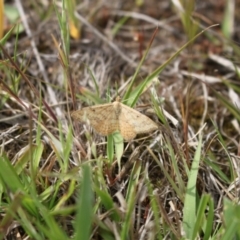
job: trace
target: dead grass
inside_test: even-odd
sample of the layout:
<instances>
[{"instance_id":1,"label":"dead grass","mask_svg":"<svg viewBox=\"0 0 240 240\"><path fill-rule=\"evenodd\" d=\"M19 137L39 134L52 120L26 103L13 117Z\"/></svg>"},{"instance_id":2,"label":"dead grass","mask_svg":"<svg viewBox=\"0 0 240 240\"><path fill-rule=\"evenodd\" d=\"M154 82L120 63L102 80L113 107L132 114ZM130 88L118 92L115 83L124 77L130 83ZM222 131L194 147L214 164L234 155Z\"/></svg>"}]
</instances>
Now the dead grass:
<instances>
[{"instance_id":1,"label":"dead grass","mask_svg":"<svg viewBox=\"0 0 240 240\"><path fill-rule=\"evenodd\" d=\"M84 1L75 6L69 1L63 9L61 0L54 6L47 1L19 1L15 2L19 11L19 19L25 30L18 33L14 32L2 41L0 83L0 239L184 239L230 239L240 236L239 229L239 136L240 104L239 71L238 67L239 47L238 17L232 12L227 15L225 1L202 1L193 7L194 0L181 9L177 1L146 1L138 7L137 2L121 1L106 2L98 1ZM146 135L141 135L129 142L124 142L118 133L106 138L99 135L87 124L72 122L70 112L82 107L113 101L119 94L123 103L134 108L149 116L159 127L157 131ZM194 39L205 28L218 23L222 24L207 29ZM225 28L227 23L234 20L236 25L228 25L229 31ZM239 1L235 0L235 7L237 12Z\"/></svg>"}]
</instances>

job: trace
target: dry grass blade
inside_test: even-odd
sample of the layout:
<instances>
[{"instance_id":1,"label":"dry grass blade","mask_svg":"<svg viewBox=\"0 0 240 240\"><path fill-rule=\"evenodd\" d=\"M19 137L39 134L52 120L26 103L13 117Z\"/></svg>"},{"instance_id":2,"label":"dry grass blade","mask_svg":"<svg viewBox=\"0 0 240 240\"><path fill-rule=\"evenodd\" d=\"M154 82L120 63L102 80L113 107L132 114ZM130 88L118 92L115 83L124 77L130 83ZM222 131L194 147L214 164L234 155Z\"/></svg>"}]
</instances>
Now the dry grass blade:
<instances>
[{"instance_id":1,"label":"dry grass blade","mask_svg":"<svg viewBox=\"0 0 240 240\"><path fill-rule=\"evenodd\" d=\"M240 156L239 138L240 128L239 46L235 45L239 40L240 35L236 28L240 23L238 14L227 15L228 20L237 24L230 27L229 39L225 39L221 27L213 24L224 21L224 1L182 1L178 0L168 1L77 1L74 7L63 1L7 1L4 7L4 37L1 42L0 83L0 239L107 239L137 239L141 240L164 239L227 239L240 238L239 229L240 221L238 215ZM153 106L154 121L133 109L137 102L139 107ZM80 39L72 39L68 22L73 15L80 34ZM74 138L68 112L75 110L71 115L76 121L76 130L81 137ZM85 122L91 125L96 134L86 130ZM123 96L110 104L110 96ZM133 140L139 134L146 134L148 138L144 137ZM77 95L81 108L76 112ZM15 14L15 21L9 18ZM199 139L199 133L202 137L202 145ZM236 13L240 10L236 3ZM97 135L107 136L106 139Z\"/></svg>"}]
</instances>

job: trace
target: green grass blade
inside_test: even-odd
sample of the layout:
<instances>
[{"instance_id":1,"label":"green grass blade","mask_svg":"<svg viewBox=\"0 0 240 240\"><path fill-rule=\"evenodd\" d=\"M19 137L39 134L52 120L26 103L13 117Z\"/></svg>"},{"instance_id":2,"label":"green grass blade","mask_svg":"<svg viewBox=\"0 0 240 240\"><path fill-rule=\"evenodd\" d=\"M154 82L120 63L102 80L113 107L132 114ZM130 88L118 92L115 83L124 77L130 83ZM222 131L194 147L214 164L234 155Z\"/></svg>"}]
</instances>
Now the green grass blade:
<instances>
[{"instance_id":1,"label":"green grass blade","mask_svg":"<svg viewBox=\"0 0 240 240\"><path fill-rule=\"evenodd\" d=\"M110 215L112 220L117 221L121 220L120 219L120 216L118 212L115 210L114 203L112 197L105 191L107 190L102 190L98 188L95 188L95 190L97 194L98 197L100 197L102 203L106 209L107 211L111 211Z\"/></svg>"},{"instance_id":2,"label":"green grass blade","mask_svg":"<svg viewBox=\"0 0 240 240\"><path fill-rule=\"evenodd\" d=\"M133 229L134 222L132 218L135 205L136 201L136 196L137 186L141 169L141 166L137 163L135 162L130 178L128 187L127 192L126 198L127 206L125 220L123 221L123 225L121 233L121 239L128 239L130 238L129 233L131 236L131 229Z\"/></svg>"},{"instance_id":3,"label":"green grass blade","mask_svg":"<svg viewBox=\"0 0 240 240\"><path fill-rule=\"evenodd\" d=\"M136 104L137 100L139 97L141 93L139 93L139 95L134 98L133 97L131 91L132 93L132 88L134 84L136 78L143 64L150 49L151 45L153 41L153 37L156 35L157 29L156 29L150 42L140 62L138 65L136 70L129 85L128 89L123 97L123 100L127 100L126 103L128 105L132 107ZM135 100L135 101L132 100L136 99Z\"/></svg>"},{"instance_id":4,"label":"green grass blade","mask_svg":"<svg viewBox=\"0 0 240 240\"><path fill-rule=\"evenodd\" d=\"M133 81L131 84L127 92L123 98L125 101L126 99L126 104L132 107L135 106L136 103L139 97L142 93L146 86L150 83L164 70L166 66L168 66L171 62L173 60L188 46L196 39L202 34L210 28L218 25L214 25L207 28L199 33L189 41L185 44L171 57L163 64L160 66L155 70L148 76L145 79L138 87L133 90L135 91L131 91L131 85L133 85ZM133 80L137 77L135 76L138 72L137 70L133 77ZM144 54L143 59L143 61L146 56ZM148 52L148 50L147 50L145 54L149 53ZM139 66L141 66L142 63L141 62Z\"/></svg>"},{"instance_id":5,"label":"green grass blade","mask_svg":"<svg viewBox=\"0 0 240 240\"><path fill-rule=\"evenodd\" d=\"M107 156L110 164L111 162L112 164L114 157L114 144L113 135L109 135L107 138Z\"/></svg>"},{"instance_id":6,"label":"green grass blade","mask_svg":"<svg viewBox=\"0 0 240 240\"><path fill-rule=\"evenodd\" d=\"M24 187L18 176L16 171L12 165L10 161L4 153L1 157L0 155L0 178L5 184L9 189L11 191L14 193L17 191L21 191L25 192Z\"/></svg>"},{"instance_id":7,"label":"green grass blade","mask_svg":"<svg viewBox=\"0 0 240 240\"><path fill-rule=\"evenodd\" d=\"M225 97L224 96L223 94L219 93L212 88L211 89L217 97L222 103L234 116L239 122L240 120L239 108L236 106Z\"/></svg>"},{"instance_id":8,"label":"green grass blade","mask_svg":"<svg viewBox=\"0 0 240 240\"><path fill-rule=\"evenodd\" d=\"M212 198L209 198L208 207L208 211L207 216L208 214L206 221L204 232L204 238L202 239L206 240L210 239L211 233L212 235L214 220L214 203Z\"/></svg>"},{"instance_id":9,"label":"green grass blade","mask_svg":"<svg viewBox=\"0 0 240 240\"><path fill-rule=\"evenodd\" d=\"M217 174L220 178L220 180L221 178L223 182L224 181L229 184L231 181L228 177L221 169L217 164L216 162L216 164L213 162L207 159L204 159L204 161L209 167L213 169L213 171L217 173Z\"/></svg>"},{"instance_id":10,"label":"green grass blade","mask_svg":"<svg viewBox=\"0 0 240 240\"><path fill-rule=\"evenodd\" d=\"M200 200L200 201L197 212L196 221L193 232L192 239L196 239L197 237L198 232L201 230L203 224L203 220L205 216L205 212L207 208L207 205L209 201L210 197L210 195L203 195Z\"/></svg>"},{"instance_id":11,"label":"green grass blade","mask_svg":"<svg viewBox=\"0 0 240 240\"><path fill-rule=\"evenodd\" d=\"M121 135L119 134L121 133L117 133L113 134L113 135L115 150L115 156L116 156L119 168L119 172L120 171L121 165L121 160L124 150L124 141Z\"/></svg>"},{"instance_id":12,"label":"green grass blade","mask_svg":"<svg viewBox=\"0 0 240 240\"><path fill-rule=\"evenodd\" d=\"M83 165L82 168L82 177L81 188L80 190L77 216L75 225L75 229L76 233L75 240L85 240L90 239L90 233L92 224L93 216L93 194L91 180L91 170L89 165Z\"/></svg>"},{"instance_id":13,"label":"green grass blade","mask_svg":"<svg viewBox=\"0 0 240 240\"><path fill-rule=\"evenodd\" d=\"M198 145L192 164L188 180L188 183L185 198L183 212L183 230L184 228L186 238L191 239L192 239L195 224L196 220L196 184L199 167L199 165L201 157L202 137L200 137Z\"/></svg>"},{"instance_id":14,"label":"green grass blade","mask_svg":"<svg viewBox=\"0 0 240 240\"><path fill-rule=\"evenodd\" d=\"M240 239L240 231L239 227L240 223L240 206L231 201L227 199L224 199L224 211L223 215L225 224L225 230L226 230L222 238L220 238L224 240L231 239Z\"/></svg>"}]
</instances>

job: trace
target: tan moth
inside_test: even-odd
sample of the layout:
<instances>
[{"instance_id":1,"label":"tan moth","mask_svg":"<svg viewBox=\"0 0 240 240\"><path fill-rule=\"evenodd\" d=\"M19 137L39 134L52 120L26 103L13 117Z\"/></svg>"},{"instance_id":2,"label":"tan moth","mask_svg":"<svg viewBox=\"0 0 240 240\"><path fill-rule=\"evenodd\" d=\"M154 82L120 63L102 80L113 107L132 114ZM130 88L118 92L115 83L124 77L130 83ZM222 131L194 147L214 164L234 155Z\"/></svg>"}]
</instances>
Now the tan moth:
<instances>
[{"instance_id":1,"label":"tan moth","mask_svg":"<svg viewBox=\"0 0 240 240\"><path fill-rule=\"evenodd\" d=\"M82 122L86 122L88 121L95 131L101 135L106 136L111 134L117 131L119 131L123 138L127 141L129 141L136 137L137 134L143 134L151 132L159 128L151 119L137 111L121 103L119 97L113 103L109 103L105 104L88 107L83 108L83 109L72 112L71 115L74 119Z\"/></svg>"}]
</instances>

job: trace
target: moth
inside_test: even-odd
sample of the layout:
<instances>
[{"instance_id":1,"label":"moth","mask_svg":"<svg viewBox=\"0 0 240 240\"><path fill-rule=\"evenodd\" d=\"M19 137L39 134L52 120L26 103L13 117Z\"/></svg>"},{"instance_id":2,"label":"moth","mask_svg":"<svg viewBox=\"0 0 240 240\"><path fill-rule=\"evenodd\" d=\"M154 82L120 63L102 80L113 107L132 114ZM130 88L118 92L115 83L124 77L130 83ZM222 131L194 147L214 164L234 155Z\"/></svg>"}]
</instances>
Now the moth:
<instances>
[{"instance_id":1,"label":"moth","mask_svg":"<svg viewBox=\"0 0 240 240\"><path fill-rule=\"evenodd\" d=\"M104 136L107 136L117 131L121 134L125 141L129 141L135 138L137 134L142 134L149 133L159 128L156 123L146 116L135 110L121 103L118 97L115 102L93 106L80 109L71 113L72 118L81 122L89 122L90 124L97 133Z\"/></svg>"}]
</instances>

